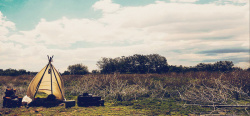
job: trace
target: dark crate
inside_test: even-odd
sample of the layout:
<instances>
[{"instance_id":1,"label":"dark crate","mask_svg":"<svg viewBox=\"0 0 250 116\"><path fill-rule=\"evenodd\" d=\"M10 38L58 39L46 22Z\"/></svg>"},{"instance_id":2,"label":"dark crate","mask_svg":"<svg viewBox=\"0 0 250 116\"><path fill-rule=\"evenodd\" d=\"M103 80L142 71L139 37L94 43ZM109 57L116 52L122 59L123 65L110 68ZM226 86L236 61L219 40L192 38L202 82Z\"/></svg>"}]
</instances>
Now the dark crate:
<instances>
[{"instance_id":1,"label":"dark crate","mask_svg":"<svg viewBox=\"0 0 250 116\"><path fill-rule=\"evenodd\" d=\"M78 96L78 101L85 102L90 102L97 101L101 100L101 97L96 96L92 97Z\"/></svg>"},{"instance_id":2,"label":"dark crate","mask_svg":"<svg viewBox=\"0 0 250 116\"><path fill-rule=\"evenodd\" d=\"M20 107L21 106L21 102L22 98L17 98L13 99L10 97L3 97L3 107L9 108Z\"/></svg>"},{"instance_id":3,"label":"dark crate","mask_svg":"<svg viewBox=\"0 0 250 116\"><path fill-rule=\"evenodd\" d=\"M66 100L68 101L64 101L65 105L65 108L69 108L75 106L75 100Z\"/></svg>"},{"instance_id":4,"label":"dark crate","mask_svg":"<svg viewBox=\"0 0 250 116\"><path fill-rule=\"evenodd\" d=\"M104 101L103 99L102 101L100 96L92 96L92 94L84 93L83 94L78 96L77 101L77 105L82 107L95 106L104 106Z\"/></svg>"}]
</instances>

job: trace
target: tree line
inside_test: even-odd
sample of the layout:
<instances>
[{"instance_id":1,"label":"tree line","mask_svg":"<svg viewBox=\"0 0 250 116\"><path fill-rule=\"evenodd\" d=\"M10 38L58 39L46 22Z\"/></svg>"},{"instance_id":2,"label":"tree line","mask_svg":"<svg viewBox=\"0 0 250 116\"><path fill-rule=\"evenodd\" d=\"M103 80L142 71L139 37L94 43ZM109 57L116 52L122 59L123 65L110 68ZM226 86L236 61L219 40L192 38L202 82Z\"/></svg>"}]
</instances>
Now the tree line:
<instances>
[{"instance_id":1,"label":"tree line","mask_svg":"<svg viewBox=\"0 0 250 116\"><path fill-rule=\"evenodd\" d=\"M238 67L233 67L234 65L232 61L220 61L213 63L200 63L195 66L188 66L190 67L180 65L180 66L173 65L169 65L166 58L165 57L158 54L143 55L139 54L135 54L131 56L124 56L113 58L108 58L104 57L97 61L97 65L99 69L100 70L92 70L92 72L89 72L88 68L86 65L80 64L76 64L68 66L67 70L62 73L64 75L82 75L91 73L96 74L100 73L103 74L121 73L122 74L136 74L157 73L159 74L173 72L179 73L183 73L193 71L193 72L200 71L207 71L212 72L217 71L224 72L236 70L244 70ZM34 75L38 72L33 72L27 71L23 69L18 70L14 69L5 69L7 70L0 69L0 76L8 76L29 75ZM250 71L250 67L246 70Z\"/></svg>"},{"instance_id":2,"label":"tree line","mask_svg":"<svg viewBox=\"0 0 250 116\"><path fill-rule=\"evenodd\" d=\"M106 74L118 72L121 73L128 73L132 74L137 73L143 74L148 73L161 73L176 72L178 73L183 72L187 72L194 71L192 72L199 71L210 71L208 72L218 71L223 72L237 70L242 70L241 68L237 67L233 67L234 65L232 61L219 61L212 64L213 63L207 63L209 64L204 63L200 63L195 66L190 66L190 67L179 65L181 66L172 65L168 65L167 60L165 57L158 54L143 55L135 54L136 55L126 57L108 58L102 58L99 62L98 60L97 65L100 69L100 72Z\"/></svg>"},{"instance_id":3,"label":"tree line","mask_svg":"<svg viewBox=\"0 0 250 116\"><path fill-rule=\"evenodd\" d=\"M218 61L212 64L212 63L205 64L207 63L200 63L195 66L186 67L181 65L179 66L170 65L169 67L169 71L167 72L188 72L192 71L194 72L201 71L216 72L214 71L226 72L236 70L244 70L238 67L233 67L234 65L232 61Z\"/></svg>"},{"instance_id":4,"label":"tree line","mask_svg":"<svg viewBox=\"0 0 250 116\"><path fill-rule=\"evenodd\" d=\"M218 61L214 63L200 63L195 66L188 66L190 67L179 65L181 66L172 65L168 65L167 60L165 57L158 54L143 55L139 54L135 54L135 55L125 57L125 56L114 58L108 58L104 57L100 59L97 63L97 65L100 70L93 70L92 73L94 74L98 73L105 74L119 73L124 74L136 74L157 73L159 74L173 72L179 73L203 71L214 72L216 71L225 72L237 70L244 70L238 67L233 67L234 65L232 61ZM90 73L88 70L87 66L80 64L75 64L77 65L72 65L67 68L69 69L62 74L66 75L75 74L81 75L82 74L86 74ZM250 68L246 70L250 71Z\"/></svg>"},{"instance_id":5,"label":"tree line","mask_svg":"<svg viewBox=\"0 0 250 116\"><path fill-rule=\"evenodd\" d=\"M27 75L34 75L38 72L33 72L27 71L23 69L19 69L19 70L8 68L10 69L5 69L7 70L0 69L0 76L12 76Z\"/></svg>"}]
</instances>

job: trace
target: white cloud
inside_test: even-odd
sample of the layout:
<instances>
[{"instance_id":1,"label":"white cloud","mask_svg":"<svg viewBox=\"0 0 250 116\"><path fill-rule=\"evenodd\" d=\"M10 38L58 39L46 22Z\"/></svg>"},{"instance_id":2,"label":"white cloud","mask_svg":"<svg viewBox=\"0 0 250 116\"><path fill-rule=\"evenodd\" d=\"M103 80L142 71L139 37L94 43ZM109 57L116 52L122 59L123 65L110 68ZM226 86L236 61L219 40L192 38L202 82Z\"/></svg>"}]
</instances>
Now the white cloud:
<instances>
[{"instance_id":1,"label":"white cloud","mask_svg":"<svg viewBox=\"0 0 250 116\"><path fill-rule=\"evenodd\" d=\"M214 2L218 4L224 4L222 3L227 4L233 4L231 3L236 4L244 4L249 3L249 0L219 0Z\"/></svg>"},{"instance_id":2,"label":"white cloud","mask_svg":"<svg viewBox=\"0 0 250 116\"><path fill-rule=\"evenodd\" d=\"M3 35L4 36L9 33L9 29L15 30L15 24L13 22L9 21L6 20L6 16L5 18L1 12L0 10L0 39L3 39Z\"/></svg>"},{"instance_id":3,"label":"white cloud","mask_svg":"<svg viewBox=\"0 0 250 116\"><path fill-rule=\"evenodd\" d=\"M157 53L166 57L170 65L194 65L205 60L221 59L235 56L242 57L246 57L247 53L222 54L211 56L197 53L200 51L215 49L239 47L247 48L249 45L249 5L238 6L230 4L222 5L217 5L213 3L209 4L194 4L186 3L177 3L186 1L180 0L176 3L167 3L159 1L145 6L129 7L124 7L114 3L110 0L100 0L93 5L94 10L102 10L103 16L98 19L71 19L65 17L57 20L51 21L43 19L36 25L34 29L27 31L20 31L11 35L8 30L15 29L15 23L6 20L0 12L0 48L1 68L22 68L33 71L39 71L47 62L46 55L54 55L54 66L62 71L66 70L67 66L78 63L82 63L88 66L91 70L96 68L95 63L102 57L113 57L126 56L136 54L148 54ZM78 48L70 48L78 42L85 42L93 44L93 46L83 45ZM10 34L9 37L5 35ZM241 66L243 63L239 63Z\"/></svg>"},{"instance_id":4,"label":"white cloud","mask_svg":"<svg viewBox=\"0 0 250 116\"><path fill-rule=\"evenodd\" d=\"M197 2L199 0L169 0L172 2L184 2L188 3Z\"/></svg>"},{"instance_id":5,"label":"white cloud","mask_svg":"<svg viewBox=\"0 0 250 116\"><path fill-rule=\"evenodd\" d=\"M240 62L234 65L236 67L240 67L244 69L250 68L250 64L249 66L250 62Z\"/></svg>"},{"instance_id":6,"label":"white cloud","mask_svg":"<svg viewBox=\"0 0 250 116\"><path fill-rule=\"evenodd\" d=\"M111 13L117 11L120 7L120 5L118 4L112 3L112 1L110 0L101 0L97 2L92 6L95 10L102 10L102 12L107 13Z\"/></svg>"}]
</instances>

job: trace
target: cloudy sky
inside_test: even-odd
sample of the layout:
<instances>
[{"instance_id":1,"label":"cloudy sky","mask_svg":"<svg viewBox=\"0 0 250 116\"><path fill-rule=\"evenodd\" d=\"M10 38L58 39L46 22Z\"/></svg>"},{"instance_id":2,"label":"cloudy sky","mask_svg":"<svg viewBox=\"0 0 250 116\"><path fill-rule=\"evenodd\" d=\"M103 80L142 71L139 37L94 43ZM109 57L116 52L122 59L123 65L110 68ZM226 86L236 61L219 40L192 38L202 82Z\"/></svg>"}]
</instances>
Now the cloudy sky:
<instances>
[{"instance_id":1,"label":"cloudy sky","mask_svg":"<svg viewBox=\"0 0 250 116\"><path fill-rule=\"evenodd\" d=\"M159 54L166 57L169 65L176 65L193 66L201 62L207 63L211 63L222 60L229 60L234 62L235 66L239 66L243 68L249 67L249 0L146 0L0 0L0 69L6 69L10 68L17 69L25 69L31 71L39 71L48 63L47 55L54 55L54 65L61 73L70 65L81 63L88 66L89 70L98 69L95 63L103 57L109 57L113 58L123 56L129 56L135 54Z\"/></svg>"}]
</instances>

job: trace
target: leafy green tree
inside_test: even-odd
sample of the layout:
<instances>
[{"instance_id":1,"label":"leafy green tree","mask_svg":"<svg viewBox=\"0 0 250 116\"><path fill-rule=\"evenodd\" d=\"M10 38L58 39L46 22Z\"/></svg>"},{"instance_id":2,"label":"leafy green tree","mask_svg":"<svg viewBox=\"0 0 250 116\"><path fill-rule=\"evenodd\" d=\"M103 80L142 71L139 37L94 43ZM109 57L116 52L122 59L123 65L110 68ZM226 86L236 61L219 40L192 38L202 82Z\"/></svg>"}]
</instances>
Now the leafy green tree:
<instances>
[{"instance_id":1,"label":"leafy green tree","mask_svg":"<svg viewBox=\"0 0 250 116\"><path fill-rule=\"evenodd\" d=\"M71 75L81 75L88 74L89 73L88 68L87 66L80 64L74 64L76 65L72 65L68 66L68 71L69 71Z\"/></svg>"},{"instance_id":2,"label":"leafy green tree","mask_svg":"<svg viewBox=\"0 0 250 116\"><path fill-rule=\"evenodd\" d=\"M219 61L214 64L214 69L217 71L223 71L221 72L227 71L231 71L232 70L234 65L232 61Z\"/></svg>"},{"instance_id":3,"label":"leafy green tree","mask_svg":"<svg viewBox=\"0 0 250 116\"><path fill-rule=\"evenodd\" d=\"M107 74L108 73L114 73L116 70L115 62L117 62L115 60L111 58L107 58L103 57L100 61L97 62L97 66L101 69L101 73Z\"/></svg>"},{"instance_id":4,"label":"leafy green tree","mask_svg":"<svg viewBox=\"0 0 250 116\"><path fill-rule=\"evenodd\" d=\"M70 75L70 72L68 71L64 71L62 75Z\"/></svg>"},{"instance_id":5,"label":"leafy green tree","mask_svg":"<svg viewBox=\"0 0 250 116\"><path fill-rule=\"evenodd\" d=\"M2 76L4 72L3 69L0 69L0 76Z\"/></svg>"},{"instance_id":6,"label":"leafy green tree","mask_svg":"<svg viewBox=\"0 0 250 116\"><path fill-rule=\"evenodd\" d=\"M109 58L102 58L99 62L98 60L97 65L100 69L102 74L103 73L112 73L116 72L123 73L142 73L140 74L149 73L163 73L168 71L168 66L166 58L157 54L144 55L136 54L135 55L126 57L125 56L114 58L115 59Z\"/></svg>"},{"instance_id":7,"label":"leafy green tree","mask_svg":"<svg viewBox=\"0 0 250 116\"><path fill-rule=\"evenodd\" d=\"M219 61L213 64L210 64L200 63L196 65L197 70L200 71L220 71L224 72L227 71L231 71L235 68L233 68L234 65L232 61Z\"/></svg>"},{"instance_id":8,"label":"leafy green tree","mask_svg":"<svg viewBox=\"0 0 250 116\"><path fill-rule=\"evenodd\" d=\"M198 63L196 67L198 71L213 71L214 70L214 66L211 64L199 63L199 65Z\"/></svg>"},{"instance_id":9,"label":"leafy green tree","mask_svg":"<svg viewBox=\"0 0 250 116\"><path fill-rule=\"evenodd\" d=\"M148 65L149 69L150 68L148 72L155 73L166 73L168 71L168 67L167 60L165 57L161 56L158 54L152 54L147 56L149 60L147 64L145 65Z\"/></svg>"},{"instance_id":10,"label":"leafy green tree","mask_svg":"<svg viewBox=\"0 0 250 116\"><path fill-rule=\"evenodd\" d=\"M92 70L92 74L99 74L101 72L97 70Z\"/></svg>"},{"instance_id":11,"label":"leafy green tree","mask_svg":"<svg viewBox=\"0 0 250 116\"><path fill-rule=\"evenodd\" d=\"M179 73L183 72L183 70L182 66L170 65L169 67L169 71L167 72L174 72Z\"/></svg>"},{"instance_id":12,"label":"leafy green tree","mask_svg":"<svg viewBox=\"0 0 250 116\"><path fill-rule=\"evenodd\" d=\"M15 69L14 69L8 68L10 69L6 69L4 72L4 75L9 76L18 76L19 74L17 70Z\"/></svg>"},{"instance_id":13,"label":"leafy green tree","mask_svg":"<svg viewBox=\"0 0 250 116\"><path fill-rule=\"evenodd\" d=\"M19 75L22 75L27 74L26 70L22 69L21 69L19 70L18 71Z\"/></svg>"}]
</instances>

